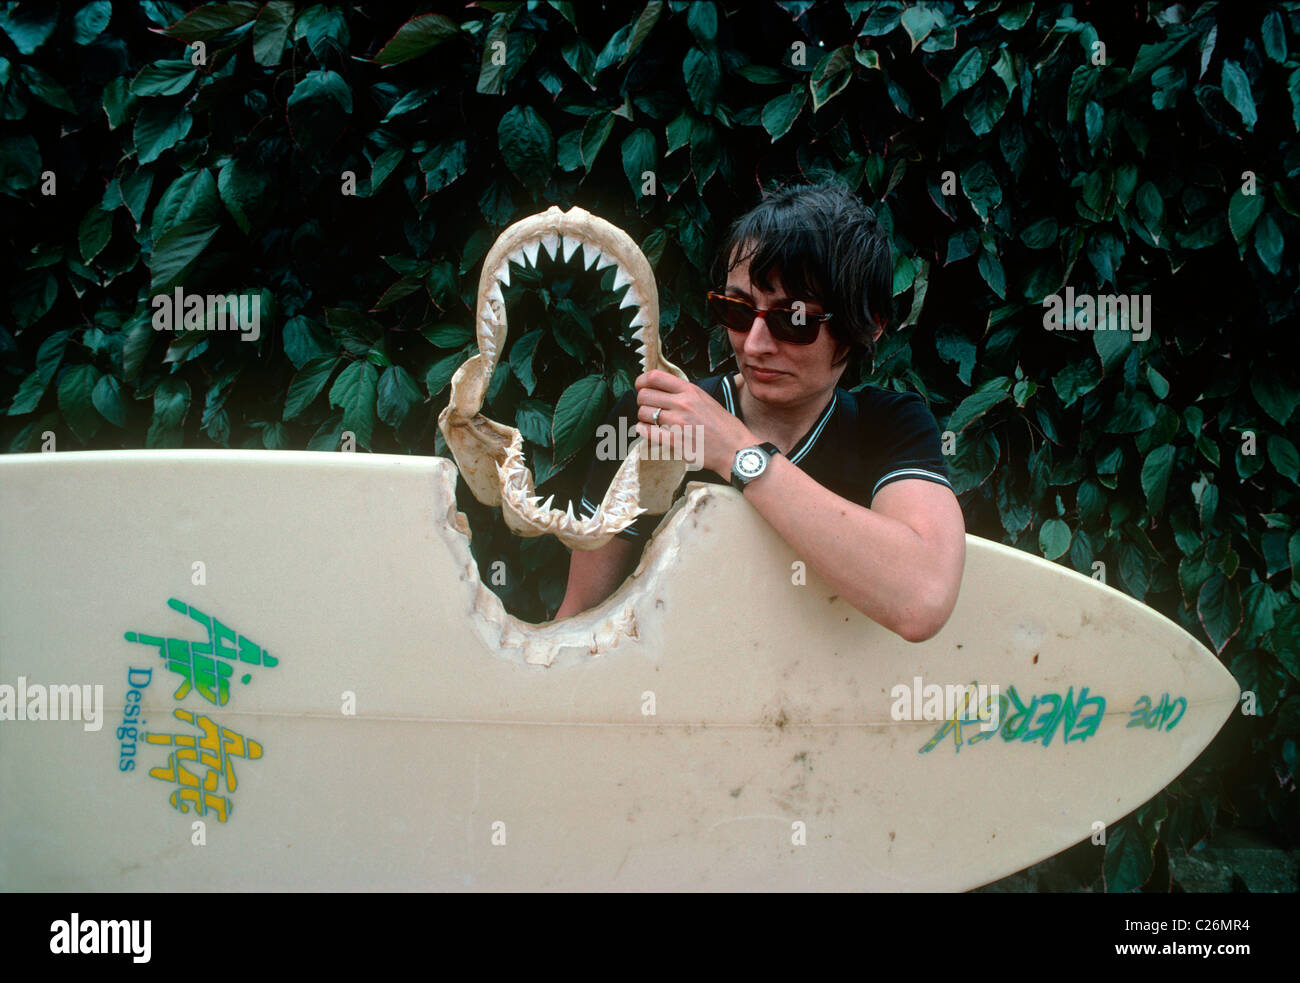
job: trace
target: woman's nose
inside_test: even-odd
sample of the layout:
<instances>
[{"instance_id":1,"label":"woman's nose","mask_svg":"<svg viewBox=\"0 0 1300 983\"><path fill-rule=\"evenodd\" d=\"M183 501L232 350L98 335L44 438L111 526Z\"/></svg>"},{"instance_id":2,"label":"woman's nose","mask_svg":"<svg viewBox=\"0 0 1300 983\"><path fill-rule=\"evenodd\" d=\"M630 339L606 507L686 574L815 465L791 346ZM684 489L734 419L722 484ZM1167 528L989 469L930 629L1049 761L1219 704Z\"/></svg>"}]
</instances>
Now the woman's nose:
<instances>
[{"instance_id":1,"label":"woman's nose","mask_svg":"<svg viewBox=\"0 0 1300 983\"><path fill-rule=\"evenodd\" d=\"M750 329L746 334L745 349L750 351L775 350L774 340L766 324L765 314L757 313Z\"/></svg>"}]
</instances>

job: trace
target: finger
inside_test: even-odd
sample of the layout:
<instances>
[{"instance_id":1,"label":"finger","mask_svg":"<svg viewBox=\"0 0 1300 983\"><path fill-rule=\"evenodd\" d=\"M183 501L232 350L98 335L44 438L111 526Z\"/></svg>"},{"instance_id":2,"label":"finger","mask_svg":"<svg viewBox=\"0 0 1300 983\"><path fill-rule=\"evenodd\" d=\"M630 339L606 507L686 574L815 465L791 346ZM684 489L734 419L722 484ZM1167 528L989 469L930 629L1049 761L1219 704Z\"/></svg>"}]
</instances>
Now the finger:
<instances>
[{"instance_id":1,"label":"finger","mask_svg":"<svg viewBox=\"0 0 1300 983\"><path fill-rule=\"evenodd\" d=\"M672 393L682 392L689 383L666 371L658 369L654 369L639 376L634 383L635 387L639 390L646 388Z\"/></svg>"},{"instance_id":2,"label":"finger","mask_svg":"<svg viewBox=\"0 0 1300 983\"><path fill-rule=\"evenodd\" d=\"M646 405L638 407L637 417L640 422L656 426L667 426L669 422L668 418L669 414L669 410L661 406ZM658 410L659 414L657 421L655 415Z\"/></svg>"}]
</instances>

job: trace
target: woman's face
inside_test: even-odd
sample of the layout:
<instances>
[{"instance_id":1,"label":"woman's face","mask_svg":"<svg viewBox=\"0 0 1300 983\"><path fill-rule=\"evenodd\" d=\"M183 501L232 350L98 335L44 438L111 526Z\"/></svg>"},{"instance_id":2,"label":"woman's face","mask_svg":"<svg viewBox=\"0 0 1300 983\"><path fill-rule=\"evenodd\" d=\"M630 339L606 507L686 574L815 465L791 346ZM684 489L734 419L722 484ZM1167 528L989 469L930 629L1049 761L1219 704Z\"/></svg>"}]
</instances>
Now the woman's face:
<instances>
[{"instance_id":1,"label":"woman's face","mask_svg":"<svg viewBox=\"0 0 1300 983\"><path fill-rule=\"evenodd\" d=\"M811 344L801 346L779 341L772 336L763 317L758 316L747 332L728 331L745 386L754 398L769 404L795 406L821 397L835 386L844 370L846 363L832 364L846 349L834 339L825 323L821 324L817 339ZM827 313L815 299L788 295L778 273L774 270L770 278L772 290L766 292L749 280L749 260L745 259L730 271L725 292L758 308L792 308L796 301L803 300L807 314Z\"/></svg>"}]
</instances>

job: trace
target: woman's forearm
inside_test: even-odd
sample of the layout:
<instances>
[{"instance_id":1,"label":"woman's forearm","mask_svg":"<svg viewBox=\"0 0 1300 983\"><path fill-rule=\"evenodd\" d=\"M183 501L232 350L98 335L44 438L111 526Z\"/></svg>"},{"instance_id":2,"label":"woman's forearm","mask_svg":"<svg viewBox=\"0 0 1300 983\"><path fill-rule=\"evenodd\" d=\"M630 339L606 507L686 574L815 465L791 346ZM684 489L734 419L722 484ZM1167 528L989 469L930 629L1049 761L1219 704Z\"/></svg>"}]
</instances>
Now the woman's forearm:
<instances>
[{"instance_id":1,"label":"woman's forearm","mask_svg":"<svg viewBox=\"0 0 1300 983\"><path fill-rule=\"evenodd\" d=\"M954 539L953 514L960 525L960 512L953 499L951 511L937 517L933 535L923 535L907 523L849 501L823 487L783 456L774 456L764 474L745 488L744 496L788 544L853 607L909 641L921 641L936 634L952 611L964 562L964 533L954 548ZM934 485L935 491L912 488L911 495L952 497L946 486Z\"/></svg>"}]
</instances>

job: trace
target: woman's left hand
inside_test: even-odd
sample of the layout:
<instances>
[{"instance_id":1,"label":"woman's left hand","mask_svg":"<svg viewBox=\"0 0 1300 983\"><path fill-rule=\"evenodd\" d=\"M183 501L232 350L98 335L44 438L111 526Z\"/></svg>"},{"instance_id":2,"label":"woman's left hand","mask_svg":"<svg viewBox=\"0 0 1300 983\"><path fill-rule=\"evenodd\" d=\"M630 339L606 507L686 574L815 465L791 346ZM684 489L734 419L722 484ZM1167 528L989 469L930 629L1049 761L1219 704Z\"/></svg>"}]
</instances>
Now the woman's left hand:
<instances>
[{"instance_id":1,"label":"woman's left hand","mask_svg":"<svg viewBox=\"0 0 1300 983\"><path fill-rule=\"evenodd\" d=\"M745 424L699 387L662 370L652 370L635 379L638 405L638 433L653 447L659 447L663 456L681 456L724 477L730 475L735 454L739 449L759 442ZM656 426L654 417L657 409L659 414Z\"/></svg>"}]
</instances>

